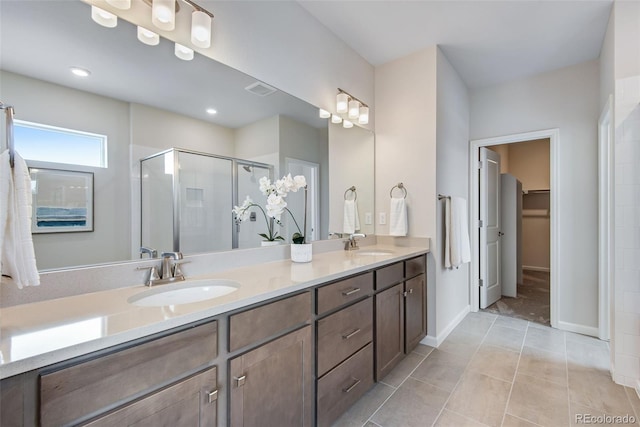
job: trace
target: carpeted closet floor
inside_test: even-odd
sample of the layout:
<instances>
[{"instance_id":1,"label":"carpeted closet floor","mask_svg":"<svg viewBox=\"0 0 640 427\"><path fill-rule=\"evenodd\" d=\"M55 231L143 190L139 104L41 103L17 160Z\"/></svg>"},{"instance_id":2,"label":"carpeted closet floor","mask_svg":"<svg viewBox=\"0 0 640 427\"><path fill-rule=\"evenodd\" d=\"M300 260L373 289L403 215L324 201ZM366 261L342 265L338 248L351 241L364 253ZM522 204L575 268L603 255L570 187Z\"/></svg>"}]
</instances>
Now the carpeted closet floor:
<instances>
[{"instance_id":1,"label":"carpeted closet floor","mask_svg":"<svg viewBox=\"0 0 640 427\"><path fill-rule=\"evenodd\" d=\"M530 270L523 270L523 284L517 286L517 298L503 297L495 303L488 307L485 311L506 316L513 317L530 321L549 326L550 324L550 273Z\"/></svg>"}]
</instances>

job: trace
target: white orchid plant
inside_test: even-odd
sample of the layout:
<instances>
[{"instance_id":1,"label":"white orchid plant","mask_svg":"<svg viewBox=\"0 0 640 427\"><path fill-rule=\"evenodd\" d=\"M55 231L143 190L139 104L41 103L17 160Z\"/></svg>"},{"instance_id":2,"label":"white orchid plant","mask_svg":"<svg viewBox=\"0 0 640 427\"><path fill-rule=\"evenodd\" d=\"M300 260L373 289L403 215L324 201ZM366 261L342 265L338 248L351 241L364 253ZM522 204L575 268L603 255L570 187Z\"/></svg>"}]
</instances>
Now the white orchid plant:
<instances>
[{"instance_id":1,"label":"white orchid plant","mask_svg":"<svg viewBox=\"0 0 640 427\"><path fill-rule=\"evenodd\" d=\"M267 233L260 233L259 235L268 241L286 240L275 229L275 224L282 226L281 218L284 213L288 212L292 219L298 231L292 235L292 243L299 244L305 243L305 237L292 213L287 207L286 198L288 193L292 191L295 192L303 188L305 192L304 215L304 229L306 229L306 195L307 187L306 178L301 175L293 177L289 174L273 183L267 177L262 177L259 181L259 188L263 195L267 197L265 208L256 203L248 195L241 206L234 206L233 212L238 223L249 219L251 208L256 207L262 212L267 224Z\"/></svg>"}]
</instances>

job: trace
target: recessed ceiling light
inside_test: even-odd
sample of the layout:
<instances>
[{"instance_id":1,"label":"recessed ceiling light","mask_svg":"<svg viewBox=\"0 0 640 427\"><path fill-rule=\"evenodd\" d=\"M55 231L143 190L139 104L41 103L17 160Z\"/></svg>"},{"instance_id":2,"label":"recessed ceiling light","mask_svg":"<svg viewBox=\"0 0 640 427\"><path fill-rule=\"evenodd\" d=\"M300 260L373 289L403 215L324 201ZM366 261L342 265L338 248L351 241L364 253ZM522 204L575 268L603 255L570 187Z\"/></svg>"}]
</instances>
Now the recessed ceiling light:
<instances>
[{"instance_id":1,"label":"recessed ceiling light","mask_svg":"<svg viewBox=\"0 0 640 427\"><path fill-rule=\"evenodd\" d=\"M88 77L91 73L90 71L82 68L76 67L70 67L71 72L76 76L81 77Z\"/></svg>"},{"instance_id":2,"label":"recessed ceiling light","mask_svg":"<svg viewBox=\"0 0 640 427\"><path fill-rule=\"evenodd\" d=\"M213 115L217 114L217 110L216 110L212 108L208 108L206 111L208 114Z\"/></svg>"}]
</instances>

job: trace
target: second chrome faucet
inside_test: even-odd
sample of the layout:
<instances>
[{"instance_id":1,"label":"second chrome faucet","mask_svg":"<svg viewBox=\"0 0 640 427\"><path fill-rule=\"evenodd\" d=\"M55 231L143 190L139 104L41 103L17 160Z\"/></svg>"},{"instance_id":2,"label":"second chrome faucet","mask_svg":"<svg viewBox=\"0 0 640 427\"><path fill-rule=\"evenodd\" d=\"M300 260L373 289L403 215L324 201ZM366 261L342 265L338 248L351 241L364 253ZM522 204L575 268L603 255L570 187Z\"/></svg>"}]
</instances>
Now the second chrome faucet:
<instances>
[{"instance_id":1,"label":"second chrome faucet","mask_svg":"<svg viewBox=\"0 0 640 427\"><path fill-rule=\"evenodd\" d=\"M180 281L184 281L185 277L181 270L180 265L189 261L183 261L183 256L181 252L161 252L161 270L159 274L157 266L142 267L138 267L138 269L149 269L149 275L145 284L148 286L170 283Z\"/></svg>"}]
</instances>

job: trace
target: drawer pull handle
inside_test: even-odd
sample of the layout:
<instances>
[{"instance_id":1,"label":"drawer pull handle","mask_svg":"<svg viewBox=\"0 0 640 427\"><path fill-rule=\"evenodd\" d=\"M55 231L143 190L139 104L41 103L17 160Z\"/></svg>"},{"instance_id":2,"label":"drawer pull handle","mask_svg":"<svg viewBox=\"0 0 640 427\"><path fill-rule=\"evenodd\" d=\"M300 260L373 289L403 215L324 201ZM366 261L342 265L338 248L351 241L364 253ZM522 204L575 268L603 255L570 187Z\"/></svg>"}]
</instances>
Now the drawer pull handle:
<instances>
[{"instance_id":1,"label":"drawer pull handle","mask_svg":"<svg viewBox=\"0 0 640 427\"><path fill-rule=\"evenodd\" d=\"M208 399L208 403L212 403L218 399L218 390L213 390L215 391L208 392L207 395Z\"/></svg>"},{"instance_id":2,"label":"drawer pull handle","mask_svg":"<svg viewBox=\"0 0 640 427\"><path fill-rule=\"evenodd\" d=\"M350 296L360 291L362 289L358 288L353 288L347 291L343 291L342 294L344 296Z\"/></svg>"},{"instance_id":3,"label":"drawer pull handle","mask_svg":"<svg viewBox=\"0 0 640 427\"><path fill-rule=\"evenodd\" d=\"M413 294L414 290L412 287L409 291L409 294Z\"/></svg>"},{"instance_id":4,"label":"drawer pull handle","mask_svg":"<svg viewBox=\"0 0 640 427\"><path fill-rule=\"evenodd\" d=\"M244 385L246 381L246 375L243 375L243 376L235 378L235 383L236 387L240 387Z\"/></svg>"},{"instance_id":5,"label":"drawer pull handle","mask_svg":"<svg viewBox=\"0 0 640 427\"><path fill-rule=\"evenodd\" d=\"M359 328L350 333L342 336L343 339L346 340L351 338L360 332L361 332L361 329Z\"/></svg>"},{"instance_id":6,"label":"drawer pull handle","mask_svg":"<svg viewBox=\"0 0 640 427\"><path fill-rule=\"evenodd\" d=\"M342 390L344 393L348 393L350 392L361 383L361 380L354 378L355 382L353 384L346 388L342 388L344 389Z\"/></svg>"}]
</instances>

